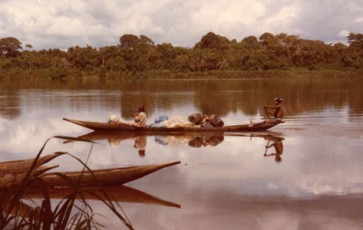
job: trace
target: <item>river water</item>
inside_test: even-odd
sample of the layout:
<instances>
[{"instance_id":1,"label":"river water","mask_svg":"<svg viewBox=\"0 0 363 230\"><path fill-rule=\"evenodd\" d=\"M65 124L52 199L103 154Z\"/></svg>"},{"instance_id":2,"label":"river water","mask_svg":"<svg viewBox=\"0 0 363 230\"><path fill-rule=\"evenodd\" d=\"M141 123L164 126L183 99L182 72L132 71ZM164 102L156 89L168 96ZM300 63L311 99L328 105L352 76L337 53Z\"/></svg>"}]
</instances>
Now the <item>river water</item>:
<instances>
[{"instance_id":1,"label":"river water","mask_svg":"<svg viewBox=\"0 0 363 230\"><path fill-rule=\"evenodd\" d=\"M363 229L363 90L363 80L330 78L282 79L220 80L121 81L115 80L79 79L71 81L32 82L0 81L0 161L26 159L34 157L48 137L57 135L88 138L97 141L94 145L83 142L69 142L59 139L51 139L44 150L44 154L65 150L85 161L93 169L109 168L180 161L180 164L163 169L126 185L165 202L149 204L142 202L120 202L121 206L135 229ZM116 114L125 120L131 120L136 108L144 104L148 117L148 123L152 123L156 117L163 115L179 115L184 117L197 112L218 114L226 124L239 124L263 118L262 105L273 103L274 97L282 97L285 110L285 123L272 128L269 132L249 133L231 133L224 135L160 136L92 135L90 130L62 121L63 117L106 122L110 114ZM101 213L96 219L108 229L119 229L123 224L99 201L90 201L96 213ZM82 170L82 165L67 156L61 156L51 163L61 165L53 171ZM137 141L146 141L145 153L138 150Z\"/></svg>"}]
</instances>

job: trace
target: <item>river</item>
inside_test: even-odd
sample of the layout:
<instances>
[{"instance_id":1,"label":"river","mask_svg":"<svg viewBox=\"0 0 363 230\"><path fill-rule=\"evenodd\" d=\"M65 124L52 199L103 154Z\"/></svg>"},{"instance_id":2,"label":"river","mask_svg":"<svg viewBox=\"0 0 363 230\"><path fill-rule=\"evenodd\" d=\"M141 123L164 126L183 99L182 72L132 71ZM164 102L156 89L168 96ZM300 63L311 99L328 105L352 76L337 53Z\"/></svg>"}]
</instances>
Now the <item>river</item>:
<instances>
[{"instance_id":1,"label":"river","mask_svg":"<svg viewBox=\"0 0 363 230\"><path fill-rule=\"evenodd\" d=\"M162 136L89 135L98 144L51 139L44 150L44 154L60 151L68 152L87 162L89 168L98 169L182 161L179 165L163 169L126 185L167 202L150 204L139 202L120 202L121 207L135 229L363 229L363 203L363 83L362 79L317 78L221 80L149 80L130 81L87 79L80 79L65 81L30 81L22 82L1 80L0 84L0 161L20 160L34 157L48 138L54 136L83 137L91 131L62 120L64 117L96 121L106 121L111 114L116 114L125 120L131 120L134 112L140 105L144 105L148 116L148 123L152 123L156 117L163 115L179 115L185 118L189 115L198 112L218 114L226 124L240 124L263 119L263 105L272 104L275 97L283 98L286 122L272 128L269 132L249 133L232 133L224 135ZM108 229L119 229L122 224L100 201L90 201L96 213L101 213L96 219ZM60 165L55 171L81 170L83 165L67 156L61 156L51 163ZM145 152L139 151L134 143L146 140Z\"/></svg>"}]
</instances>

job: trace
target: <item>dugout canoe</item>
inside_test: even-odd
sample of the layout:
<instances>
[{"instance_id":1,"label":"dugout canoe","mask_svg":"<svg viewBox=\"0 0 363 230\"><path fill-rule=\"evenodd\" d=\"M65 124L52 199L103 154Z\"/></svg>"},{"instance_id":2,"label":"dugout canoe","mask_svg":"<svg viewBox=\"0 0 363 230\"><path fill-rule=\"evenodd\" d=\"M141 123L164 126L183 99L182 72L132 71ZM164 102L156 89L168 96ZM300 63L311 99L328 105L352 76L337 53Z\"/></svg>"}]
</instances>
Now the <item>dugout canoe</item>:
<instances>
[{"instance_id":1,"label":"dugout canoe","mask_svg":"<svg viewBox=\"0 0 363 230\"><path fill-rule=\"evenodd\" d=\"M32 167L32 171L29 176L36 177L54 168L58 167L58 165L48 166L43 165L59 156L65 154L64 152L55 152L55 153L40 157L38 159L34 158L32 159L18 160L12 161L0 162L0 188L5 188L15 186L21 184L24 179L28 176L30 170Z\"/></svg>"},{"instance_id":2,"label":"dugout canoe","mask_svg":"<svg viewBox=\"0 0 363 230\"><path fill-rule=\"evenodd\" d=\"M15 172L17 173L11 172L13 173L6 173L0 174L0 189L5 188L7 188L19 185L24 182L24 180L28 175L29 177L28 172ZM34 169L33 170L30 175L32 177L37 177L46 172L55 168L59 167L59 165L54 165L52 166L41 166Z\"/></svg>"},{"instance_id":3,"label":"dugout canoe","mask_svg":"<svg viewBox=\"0 0 363 230\"><path fill-rule=\"evenodd\" d=\"M221 127L197 127L193 126L183 127L170 127L172 128L162 127L149 126L143 127L138 127L130 125L110 123L106 122L85 121L67 118L62 118L64 120L77 125L96 131L124 131L144 133L168 133L191 132L245 132L264 131L269 129L283 122L284 121L272 121L267 124L255 126L250 127L248 124L234 125L229 125Z\"/></svg>"},{"instance_id":4,"label":"dugout canoe","mask_svg":"<svg viewBox=\"0 0 363 230\"><path fill-rule=\"evenodd\" d=\"M55 153L44 156L42 156L37 159L35 158L22 160L8 161L4 162L0 162L0 175L6 173L14 173L12 174L27 172L33 164L35 160L37 160L35 163L34 167L35 169L45 164L59 156L60 156L66 153L63 152L55 152Z\"/></svg>"},{"instance_id":5,"label":"dugout canoe","mask_svg":"<svg viewBox=\"0 0 363 230\"><path fill-rule=\"evenodd\" d=\"M50 186L55 187L65 187L69 186L71 181L77 185L84 186L98 186L119 185L127 183L135 180L157 171L161 169L175 165L180 164L180 160L175 162L161 164L145 165L120 168L103 169L93 170L91 172L87 170L85 171L61 172L44 174L40 176L45 183Z\"/></svg>"}]
</instances>

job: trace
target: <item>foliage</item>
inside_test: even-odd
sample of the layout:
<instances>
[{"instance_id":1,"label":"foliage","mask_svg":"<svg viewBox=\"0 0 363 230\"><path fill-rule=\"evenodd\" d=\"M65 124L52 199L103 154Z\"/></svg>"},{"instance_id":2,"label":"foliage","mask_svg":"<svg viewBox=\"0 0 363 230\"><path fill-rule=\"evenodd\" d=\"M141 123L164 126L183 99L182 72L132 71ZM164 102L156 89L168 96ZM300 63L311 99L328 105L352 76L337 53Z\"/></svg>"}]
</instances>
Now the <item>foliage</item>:
<instances>
[{"instance_id":1,"label":"foliage","mask_svg":"<svg viewBox=\"0 0 363 230\"><path fill-rule=\"evenodd\" d=\"M19 53L20 55L20 50L22 49L21 44L21 42L17 39L13 37L8 37L0 39L0 56L11 57L16 57Z\"/></svg>"},{"instance_id":2,"label":"foliage","mask_svg":"<svg viewBox=\"0 0 363 230\"><path fill-rule=\"evenodd\" d=\"M147 72L168 71L181 73L222 70L227 71L266 70L287 70L291 69L322 70L336 70L363 69L363 34L355 33L350 33L347 39L348 45L340 43L328 44L318 40L310 40L299 38L298 36L281 33L275 35L267 32L258 37L248 36L239 41L229 39L209 31L193 48L178 47L168 43L156 44L148 37L144 35L137 36L132 34L126 34L119 37L119 45L96 48L90 46L82 47L71 47L66 51L54 49L34 51L29 43L25 45L26 49L22 51L21 41L11 37L0 39L0 69L2 75L13 76L23 73L32 75L45 70L55 72L47 77L61 79L70 72L78 71L86 75L98 75L103 77L119 75L124 76L144 76Z\"/></svg>"}]
</instances>

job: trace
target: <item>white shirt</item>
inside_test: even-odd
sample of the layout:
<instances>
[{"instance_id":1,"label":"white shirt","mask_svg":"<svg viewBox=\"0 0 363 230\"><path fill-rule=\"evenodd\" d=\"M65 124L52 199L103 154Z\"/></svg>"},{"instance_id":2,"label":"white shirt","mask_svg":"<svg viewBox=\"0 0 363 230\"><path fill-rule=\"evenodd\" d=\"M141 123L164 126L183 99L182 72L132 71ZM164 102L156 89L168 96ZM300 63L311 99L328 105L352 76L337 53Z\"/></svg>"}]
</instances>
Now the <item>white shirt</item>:
<instances>
[{"instance_id":1,"label":"white shirt","mask_svg":"<svg viewBox=\"0 0 363 230\"><path fill-rule=\"evenodd\" d=\"M146 114L145 112L141 112L137 114L134 119L134 125L140 127L145 127L146 125L146 121L147 119Z\"/></svg>"}]
</instances>

